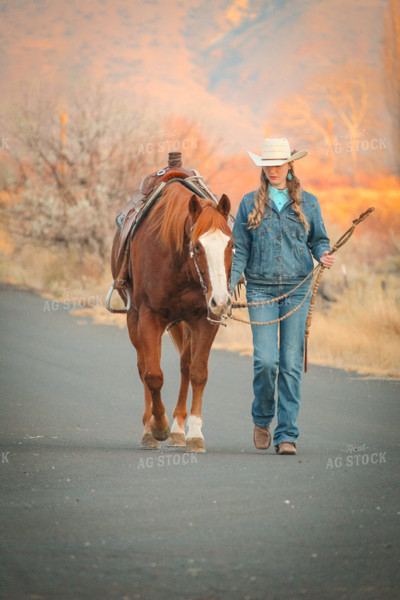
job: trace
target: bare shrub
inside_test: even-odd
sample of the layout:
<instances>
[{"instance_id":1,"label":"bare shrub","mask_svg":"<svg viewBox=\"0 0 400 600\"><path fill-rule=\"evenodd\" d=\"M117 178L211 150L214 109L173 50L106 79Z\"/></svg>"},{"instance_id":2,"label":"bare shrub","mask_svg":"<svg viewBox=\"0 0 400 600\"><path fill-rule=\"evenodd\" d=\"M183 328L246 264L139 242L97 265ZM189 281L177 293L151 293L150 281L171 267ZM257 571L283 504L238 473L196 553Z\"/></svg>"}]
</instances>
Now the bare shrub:
<instances>
[{"instance_id":1,"label":"bare shrub","mask_svg":"<svg viewBox=\"0 0 400 600\"><path fill-rule=\"evenodd\" d=\"M99 85L85 86L75 88L69 99L61 102L57 98L58 94L28 87L17 96L11 107L3 108L0 113L1 126L12 141L0 164L0 188L3 192L2 205L2 225L18 239L18 244L27 243L48 247L58 246L82 252L95 253L104 259L108 258L114 229L114 219L147 174L166 165L169 151L182 150L184 166L196 168L207 179L220 170L224 163L216 153L220 141L207 139L195 122L183 117L166 117L160 119L146 109L133 109L128 102L109 94Z\"/></svg>"},{"instance_id":2,"label":"bare shrub","mask_svg":"<svg viewBox=\"0 0 400 600\"><path fill-rule=\"evenodd\" d=\"M118 210L125 203L146 169L146 155L137 154L138 142L146 136L149 125L140 113L131 110L128 106L108 94L99 85L78 92L60 108L59 103L42 95L33 97L25 93L17 106L2 112L12 143L4 167L0 172L2 189L8 191L8 201L3 209L2 223L23 241L46 246L57 245L96 253L103 257L108 256L111 242L113 220Z\"/></svg>"}]
</instances>

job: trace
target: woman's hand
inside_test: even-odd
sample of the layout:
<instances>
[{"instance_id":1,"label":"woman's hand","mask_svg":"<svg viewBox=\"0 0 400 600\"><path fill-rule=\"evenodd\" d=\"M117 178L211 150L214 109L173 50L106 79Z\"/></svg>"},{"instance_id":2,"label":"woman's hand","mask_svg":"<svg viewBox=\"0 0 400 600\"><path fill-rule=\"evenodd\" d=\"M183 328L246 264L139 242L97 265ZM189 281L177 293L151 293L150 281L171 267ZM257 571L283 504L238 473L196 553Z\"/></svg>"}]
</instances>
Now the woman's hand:
<instances>
[{"instance_id":1,"label":"woman's hand","mask_svg":"<svg viewBox=\"0 0 400 600\"><path fill-rule=\"evenodd\" d=\"M330 255L328 251L327 251L321 256L320 261L321 265L325 268L329 268L333 266L336 258L334 255Z\"/></svg>"}]
</instances>

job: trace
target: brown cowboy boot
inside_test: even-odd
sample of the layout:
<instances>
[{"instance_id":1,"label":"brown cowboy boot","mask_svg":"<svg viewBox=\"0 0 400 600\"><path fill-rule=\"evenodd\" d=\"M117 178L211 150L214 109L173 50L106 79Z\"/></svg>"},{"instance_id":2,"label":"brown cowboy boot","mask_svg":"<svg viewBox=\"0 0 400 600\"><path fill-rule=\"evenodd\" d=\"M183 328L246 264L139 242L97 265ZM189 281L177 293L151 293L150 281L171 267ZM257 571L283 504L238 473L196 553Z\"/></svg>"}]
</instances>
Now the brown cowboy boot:
<instances>
[{"instance_id":1,"label":"brown cowboy boot","mask_svg":"<svg viewBox=\"0 0 400 600\"><path fill-rule=\"evenodd\" d=\"M261 450L265 450L269 448L271 441L271 435L268 427L260 427L256 425L254 427L254 443L256 448Z\"/></svg>"},{"instance_id":2,"label":"brown cowboy boot","mask_svg":"<svg viewBox=\"0 0 400 600\"><path fill-rule=\"evenodd\" d=\"M279 455L296 455L297 450L296 449L296 444L293 442L283 442L274 447L276 451Z\"/></svg>"}]
</instances>

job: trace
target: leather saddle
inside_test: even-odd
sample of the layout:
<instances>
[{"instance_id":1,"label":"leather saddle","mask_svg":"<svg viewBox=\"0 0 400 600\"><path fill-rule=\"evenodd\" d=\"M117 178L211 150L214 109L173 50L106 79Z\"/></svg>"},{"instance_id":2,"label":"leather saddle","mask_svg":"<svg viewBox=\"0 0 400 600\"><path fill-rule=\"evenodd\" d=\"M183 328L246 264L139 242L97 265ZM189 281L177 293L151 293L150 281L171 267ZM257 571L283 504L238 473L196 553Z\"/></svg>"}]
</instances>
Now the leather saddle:
<instances>
[{"instance_id":1,"label":"leather saddle","mask_svg":"<svg viewBox=\"0 0 400 600\"><path fill-rule=\"evenodd\" d=\"M197 171L181 168L166 167L145 177L141 183L139 190L135 191L126 205L116 219L116 225L120 230L120 234L118 254L119 259L128 238L132 239L137 227L143 218L146 206L149 210L153 203L149 207L149 201L157 199L154 192L161 191L163 186L159 185L167 182L172 179L184 179L196 175Z\"/></svg>"},{"instance_id":2,"label":"leather saddle","mask_svg":"<svg viewBox=\"0 0 400 600\"><path fill-rule=\"evenodd\" d=\"M140 224L160 196L165 185L172 180L180 180L185 186L185 179L193 176L203 180L195 170L182 167L180 152L169 153L167 166L146 176L142 181L139 190L135 191L126 205L116 219L117 230L114 240L112 254L112 271L115 278L106 298L106 307L110 312L125 313L129 310L131 303L128 281L131 277L129 255L131 241ZM112 294L115 289L118 290L126 305L124 309L113 309L110 304ZM204 184L192 190L199 195L212 195ZM188 183L186 187L193 188Z\"/></svg>"}]
</instances>

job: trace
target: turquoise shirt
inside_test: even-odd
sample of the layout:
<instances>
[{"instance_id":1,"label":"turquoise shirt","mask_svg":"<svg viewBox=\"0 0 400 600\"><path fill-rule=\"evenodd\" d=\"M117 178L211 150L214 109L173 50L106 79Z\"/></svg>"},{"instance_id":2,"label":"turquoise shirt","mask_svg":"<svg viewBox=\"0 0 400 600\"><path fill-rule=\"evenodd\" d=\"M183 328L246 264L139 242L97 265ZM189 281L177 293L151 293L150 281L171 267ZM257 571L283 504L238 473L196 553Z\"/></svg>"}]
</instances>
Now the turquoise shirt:
<instances>
[{"instance_id":1,"label":"turquoise shirt","mask_svg":"<svg viewBox=\"0 0 400 600\"><path fill-rule=\"evenodd\" d=\"M284 206L289 200L289 193L287 188L282 190L277 189L271 186L269 186L268 193L269 197L273 200L279 212L281 212L281 211Z\"/></svg>"}]
</instances>

